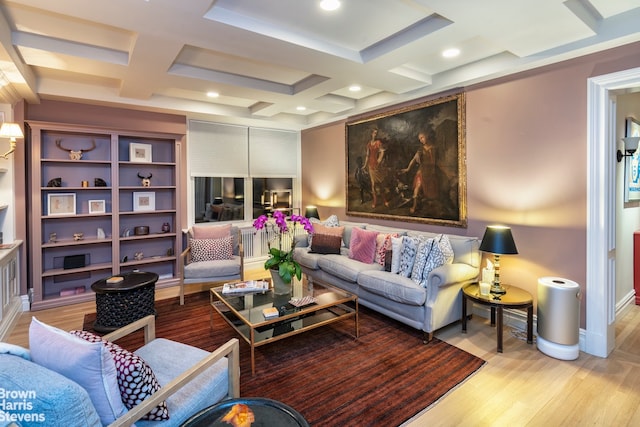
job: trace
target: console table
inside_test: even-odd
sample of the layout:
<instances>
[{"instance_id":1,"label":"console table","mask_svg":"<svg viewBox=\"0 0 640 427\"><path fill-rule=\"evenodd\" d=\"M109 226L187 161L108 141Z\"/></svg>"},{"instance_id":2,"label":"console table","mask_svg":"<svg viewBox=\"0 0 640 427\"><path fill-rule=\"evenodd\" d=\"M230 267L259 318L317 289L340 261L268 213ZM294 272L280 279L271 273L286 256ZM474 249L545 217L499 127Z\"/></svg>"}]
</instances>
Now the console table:
<instances>
[{"instance_id":1,"label":"console table","mask_svg":"<svg viewBox=\"0 0 640 427\"><path fill-rule=\"evenodd\" d=\"M155 315L155 285L158 279L158 274L151 272L130 272L111 277L122 277L123 280L117 283L109 283L110 277L96 281L90 286L96 295L96 320L93 328L98 332L110 332L148 315Z\"/></svg>"}]
</instances>

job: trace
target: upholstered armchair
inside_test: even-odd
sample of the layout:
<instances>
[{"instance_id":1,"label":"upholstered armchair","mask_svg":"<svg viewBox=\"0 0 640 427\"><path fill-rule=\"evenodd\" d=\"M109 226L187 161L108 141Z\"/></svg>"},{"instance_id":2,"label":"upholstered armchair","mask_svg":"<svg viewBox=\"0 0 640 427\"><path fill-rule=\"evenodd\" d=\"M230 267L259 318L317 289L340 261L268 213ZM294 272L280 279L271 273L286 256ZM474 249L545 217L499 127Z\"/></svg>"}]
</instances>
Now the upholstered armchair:
<instances>
[{"instance_id":1,"label":"upholstered armchair","mask_svg":"<svg viewBox=\"0 0 640 427\"><path fill-rule=\"evenodd\" d=\"M181 275L180 290L180 304L184 305L184 284L206 283L218 284L236 280L244 280L244 255L240 230L231 224L221 225L213 225L209 224L203 225L198 224L189 229L187 239L187 246L180 256L180 271Z\"/></svg>"},{"instance_id":2,"label":"upholstered armchair","mask_svg":"<svg viewBox=\"0 0 640 427\"><path fill-rule=\"evenodd\" d=\"M162 338L155 339L155 317L150 315L102 337L83 331L66 332L33 319L29 331L29 350L6 343L0 343L0 386L13 394L4 396L5 405L0 410L0 426L13 425L12 420L21 423L74 427L101 426L121 427L135 424L139 426L178 426L195 413L222 400L240 397L239 368L239 342L233 338L212 352ZM114 341L143 328L145 344L133 353L118 346Z\"/></svg>"}]
</instances>

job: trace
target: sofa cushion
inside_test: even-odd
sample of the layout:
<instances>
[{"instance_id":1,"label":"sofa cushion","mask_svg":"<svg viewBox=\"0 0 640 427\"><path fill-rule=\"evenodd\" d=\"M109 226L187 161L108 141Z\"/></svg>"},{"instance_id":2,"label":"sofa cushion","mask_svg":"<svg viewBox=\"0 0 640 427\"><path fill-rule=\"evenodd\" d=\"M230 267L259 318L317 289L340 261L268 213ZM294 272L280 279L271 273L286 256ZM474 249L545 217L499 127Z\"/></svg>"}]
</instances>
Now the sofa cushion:
<instances>
[{"instance_id":1,"label":"sofa cushion","mask_svg":"<svg viewBox=\"0 0 640 427\"><path fill-rule=\"evenodd\" d=\"M341 223L343 227L344 225L343 241L344 245L348 248L350 243L351 237L352 232L354 228L358 228L365 229L367 228L367 224L365 223L349 222L344 221Z\"/></svg>"},{"instance_id":2,"label":"sofa cushion","mask_svg":"<svg viewBox=\"0 0 640 427\"><path fill-rule=\"evenodd\" d=\"M171 417L169 421L136 421L135 425L139 427L166 425L180 425L191 416L201 410L218 402L226 397L229 391L228 376L228 362L225 357L216 362L209 368L186 384L175 393L167 398L167 403ZM134 352L144 359L154 371L160 384L165 385L209 355L207 351L181 343L161 338L157 338Z\"/></svg>"},{"instance_id":3,"label":"sofa cushion","mask_svg":"<svg viewBox=\"0 0 640 427\"><path fill-rule=\"evenodd\" d=\"M374 270L382 270L383 267L374 263L368 264L355 260L343 255L319 255L318 264L319 268L333 275L349 282L356 283L358 275L363 271Z\"/></svg>"},{"instance_id":4,"label":"sofa cushion","mask_svg":"<svg viewBox=\"0 0 640 427\"><path fill-rule=\"evenodd\" d=\"M435 239L441 251L445 258L445 263L449 264L453 263L454 255L454 251L449 239L448 235L444 234L440 234Z\"/></svg>"},{"instance_id":5,"label":"sofa cushion","mask_svg":"<svg viewBox=\"0 0 640 427\"><path fill-rule=\"evenodd\" d=\"M352 233L349 248L349 257L356 260L369 264L373 263L376 249L376 238L379 232L371 231L359 228L355 228Z\"/></svg>"},{"instance_id":6,"label":"sofa cushion","mask_svg":"<svg viewBox=\"0 0 640 427\"><path fill-rule=\"evenodd\" d=\"M416 284L420 284L423 278L423 272L433 245L437 244L433 238L427 238L429 239L419 238L419 243L414 263L411 274L411 278Z\"/></svg>"},{"instance_id":7,"label":"sofa cushion","mask_svg":"<svg viewBox=\"0 0 640 427\"><path fill-rule=\"evenodd\" d=\"M391 238L399 236L395 233L379 233L376 237L376 250L374 258L374 262L375 262L383 266L385 265L386 253L391 250Z\"/></svg>"},{"instance_id":8,"label":"sofa cushion","mask_svg":"<svg viewBox=\"0 0 640 427\"><path fill-rule=\"evenodd\" d=\"M407 235L407 230L373 224L367 224L365 229L369 230L378 231L379 233L388 234L395 234L398 236L402 236Z\"/></svg>"},{"instance_id":9,"label":"sofa cushion","mask_svg":"<svg viewBox=\"0 0 640 427\"><path fill-rule=\"evenodd\" d=\"M98 414L103 425L108 425L125 413L126 409L121 399L118 387L115 364L111 354L102 343L90 343L57 328L44 324L33 317L29 329L29 343L32 360L37 364L56 372L77 383L86 390Z\"/></svg>"},{"instance_id":10,"label":"sofa cushion","mask_svg":"<svg viewBox=\"0 0 640 427\"><path fill-rule=\"evenodd\" d=\"M228 260L207 261L195 262L190 263L184 266L184 279L194 279L230 276L238 275L240 272L241 261L239 256L233 256L233 258Z\"/></svg>"},{"instance_id":11,"label":"sofa cushion","mask_svg":"<svg viewBox=\"0 0 640 427\"><path fill-rule=\"evenodd\" d=\"M441 266L446 264L446 258L439 245L437 244L433 244L429 253L427 257L422 276L422 281L421 285L425 288L427 288L428 284L427 280L430 272L434 269Z\"/></svg>"},{"instance_id":12,"label":"sofa cushion","mask_svg":"<svg viewBox=\"0 0 640 427\"><path fill-rule=\"evenodd\" d=\"M232 236L229 236L213 239L198 239L194 238L190 240L191 258L193 262L224 260L233 259L232 246Z\"/></svg>"},{"instance_id":13,"label":"sofa cushion","mask_svg":"<svg viewBox=\"0 0 640 427\"><path fill-rule=\"evenodd\" d=\"M319 259L325 255L311 252L311 247L295 247L293 255L294 260L302 266L310 269L315 270L319 269L318 262Z\"/></svg>"},{"instance_id":14,"label":"sofa cushion","mask_svg":"<svg viewBox=\"0 0 640 427\"><path fill-rule=\"evenodd\" d=\"M314 233L310 252L314 253L323 254L340 254L340 249L342 245L342 239L341 235L322 234Z\"/></svg>"},{"instance_id":15,"label":"sofa cushion","mask_svg":"<svg viewBox=\"0 0 640 427\"><path fill-rule=\"evenodd\" d=\"M400 255L400 269L398 274L402 275L404 277L410 277L414 264L420 238L418 237L402 236L402 245Z\"/></svg>"},{"instance_id":16,"label":"sofa cushion","mask_svg":"<svg viewBox=\"0 0 640 427\"><path fill-rule=\"evenodd\" d=\"M383 271L368 270L362 272L358 277L358 285L369 292L380 295L397 302L411 305L420 306L424 304L426 300L427 291L412 280L403 276Z\"/></svg>"},{"instance_id":17,"label":"sofa cushion","mask_svg":"<svg viewBox=\"0 0 640 427\"><path fill-rule=\"evenodd\" d=\"M391 237L392 251L392 258L390 270L392 273L397 274L400 272L400 264L402 252L402 247L403 237L396 237L398 238Z\"/></svg>"},{"instance_id":18,"label":"sofa cushion","mask_svg":"<svg viewBox=\"0 0 640 427\"><path fill-rule=\"evenodd\" d=\"M17 425L24 426L36 426L40 427L51 426L79 427L96 426L103 425L86 390L77 383L54 371L20 357L9 354L0 354L0 387L5 390L24 391L30 391L33 395L28 399L29 406L8 410L5 406L4 413L16 417L21 417L23 422L17 421ZM0 426L16 426L14 422L4 419L0 416ZM22 404L24 399L21 397L14 400L10 398L3 399L5 405L11 401Z\"/></svg>"},{"instance_id":19,"label":"sofa cushion","mask_svg":"<svg viewBox=\"0 0 640 427\"><path fill-rule=\"evenodd\" d=\"M118 384L122 400L127 408L131 409L161 388L153 371L143 359L134 353L128 351L116 344L102 339L102 337L87 331L80 330L70 331L71 334L90 342L99 342L103 343L113 356L116 367ZM164 401L141 418L152 420L164 420L169 419L168 407Z\"/></svg>"}]
</instances>

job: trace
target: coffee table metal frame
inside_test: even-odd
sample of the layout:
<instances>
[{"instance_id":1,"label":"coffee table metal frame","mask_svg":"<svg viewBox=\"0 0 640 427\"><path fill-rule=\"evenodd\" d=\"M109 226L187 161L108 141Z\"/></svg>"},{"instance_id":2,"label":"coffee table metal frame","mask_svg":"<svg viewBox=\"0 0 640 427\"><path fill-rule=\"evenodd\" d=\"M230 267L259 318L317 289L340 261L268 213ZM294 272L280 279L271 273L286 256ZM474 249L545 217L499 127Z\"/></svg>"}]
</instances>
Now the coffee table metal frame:
<instances>
[{"instance_id":1,"label":"coffee table metal frame","mask_svg":"<svg viewBox=\"0 0 640 427\"><path fill-rule=\"evenodd\" d=\"M212 309L210 317L211 326L213 329L213 316L216 311L251 347L251 372L255 375L255 348L264 345L332 323L353 317L355 324L355 337L359 337L358 312L358 299L356 295L328 285L315 282L311 290L300 283L293 284L299 288L294 292L295 297L311 295L317 299L316 303L301 307L295 307L288 303L292 295L275 295L272 289L264 292L235 294L222 294L222 287L215 287L210 289L210 302ZM280 316L270 319L265 319L262 309L273 306L280 310Z\"/></svg>"}]
</instances>

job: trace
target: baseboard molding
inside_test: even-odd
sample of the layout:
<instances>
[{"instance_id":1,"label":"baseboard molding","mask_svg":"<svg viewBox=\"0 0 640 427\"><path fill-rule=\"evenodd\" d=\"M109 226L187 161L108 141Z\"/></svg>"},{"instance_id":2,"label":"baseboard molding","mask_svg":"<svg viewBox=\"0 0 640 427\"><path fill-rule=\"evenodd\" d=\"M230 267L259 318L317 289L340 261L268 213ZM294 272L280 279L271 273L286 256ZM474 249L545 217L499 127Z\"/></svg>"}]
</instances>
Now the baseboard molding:
<instances>
[{"instance_id":1,"label":"baseboard molding","mask_svg":"<svg viewBox=\"0 0 640 427\"><path fill-rule=\"evenodd\" d=\"M1 322L0 323L0 341L6 341L8 338L18 320L19 317L23 310L22 299L18 297L12 299L10 303L7 307L7 311L5 312Z\"/></svg>"}]
</instances>

